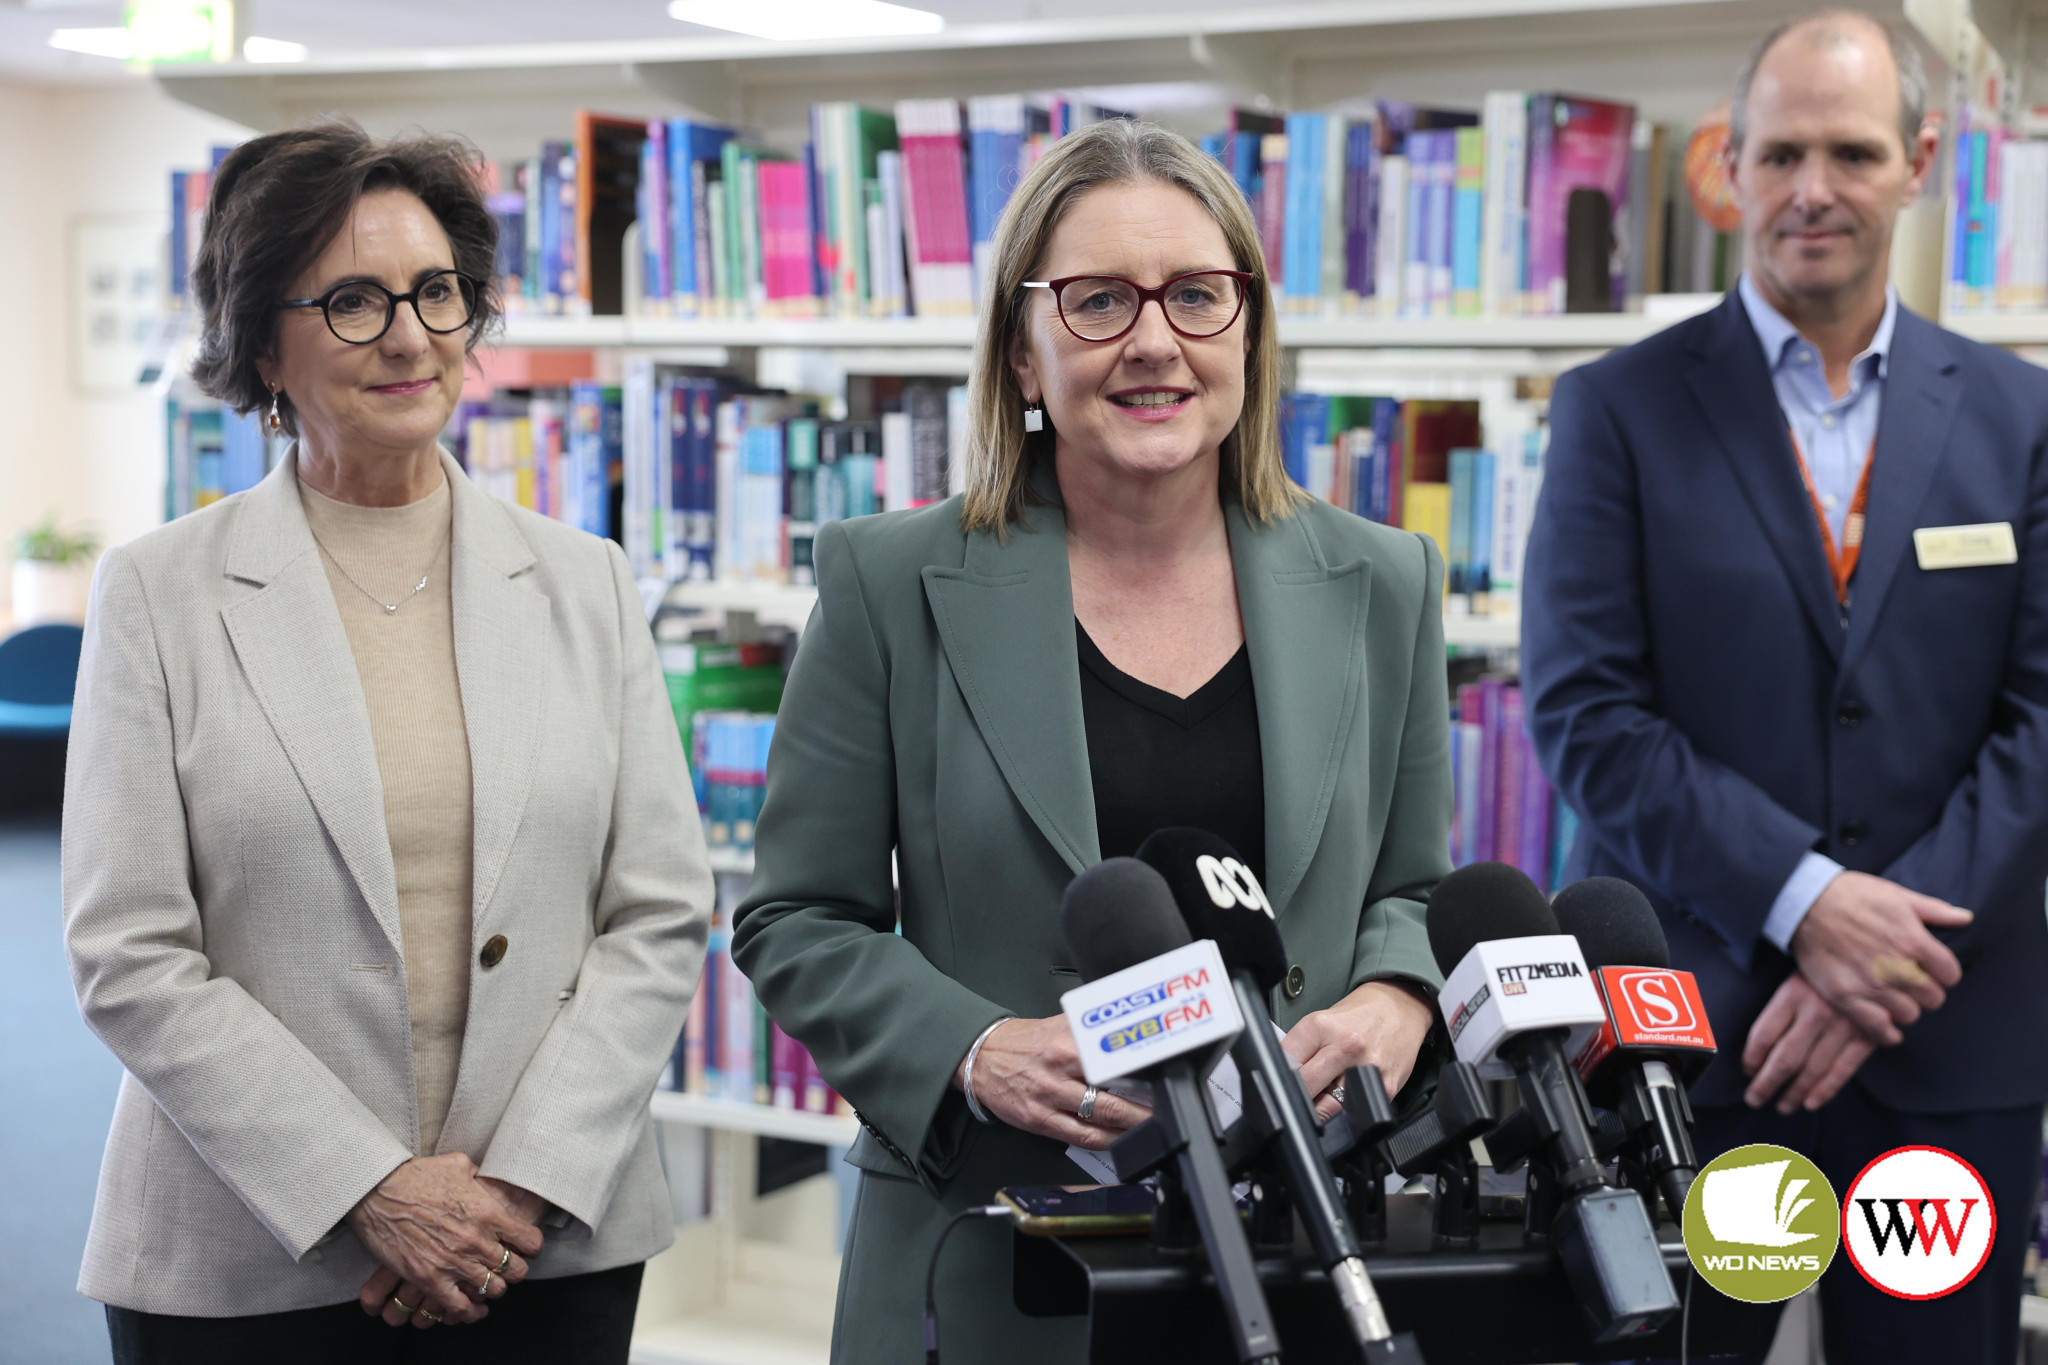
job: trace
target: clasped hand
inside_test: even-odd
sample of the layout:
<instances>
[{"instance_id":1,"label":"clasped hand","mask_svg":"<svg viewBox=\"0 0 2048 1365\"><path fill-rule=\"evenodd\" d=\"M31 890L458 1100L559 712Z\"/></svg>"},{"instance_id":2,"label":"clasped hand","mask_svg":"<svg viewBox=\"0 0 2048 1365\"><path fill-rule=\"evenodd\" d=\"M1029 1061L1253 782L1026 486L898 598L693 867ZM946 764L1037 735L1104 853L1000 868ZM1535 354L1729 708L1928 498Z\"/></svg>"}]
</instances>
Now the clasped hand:
<instances>
[{"instance_id":1,"label":"clasped hand","mask_svg":"<svg viewBox=\"0 0 2048 1365\"><path fill-rule=\"evenodd\" d=\"M347 1214L347 1221L380 1265L358 1292L362 1309L395 1327L410 1320L423 1329L438 1321L472 1324L487 1315L486 1299L495 1299L528 1274L527 1258L540 1252L544 1238L536 1225L546 1205L537 1194L480 1175L468 1155L455 1153L409 1159L394 1170Z\"/></svg>"},{"instance_id":2,"label":"clasped hand","mask_svg":"<svg viewBox=\"0 0 2048 1365\"><path fill-rule=\"evenodd\" d=\"M974 1096L985 1112L1011 1126L1089 1150L1105 1150L1121 1133L1150 1117L1150 1108L1105 1091L1099 1092L1089 1122L1076 1116L1088 1087L1064 1016L1048 1018L1007 1020L987 1036L976 1058L973 1077ZM1302 1083L1315 1101L1318 1120L1328 1121L1342 1106L1327 1090L1351 1065L1378 1065L1390 1095L1399 1092L1410 1074L1434 1016L1430 1005L1410 989L1388 981L1362 984L1332 1008L1308 1014L1287 1033L1282 1046L1300 1068ZM955 1087L964 1078L956 1070Z\"/></svg>"}]
</instances>

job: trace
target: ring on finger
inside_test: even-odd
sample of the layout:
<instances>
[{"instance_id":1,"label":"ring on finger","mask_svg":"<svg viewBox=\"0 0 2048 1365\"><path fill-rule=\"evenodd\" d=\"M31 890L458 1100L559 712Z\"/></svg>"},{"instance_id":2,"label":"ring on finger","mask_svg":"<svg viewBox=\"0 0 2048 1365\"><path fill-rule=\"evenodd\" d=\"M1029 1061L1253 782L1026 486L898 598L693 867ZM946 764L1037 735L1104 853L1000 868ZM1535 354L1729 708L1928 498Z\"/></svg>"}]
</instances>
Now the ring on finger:
<instances>
[{"instance_id":1,"label":"ring on finger","mask_svg":"<svg viewBox=\"0 0 2048 1365\"><path fill-rule=\"evenodd\" d=\"M1341 1106L1345 1102L1346 1092L1344 1081L1340 1080L1335 1082L1329 1087L1328 1095Z\"/></svg>"},{"instance_id":2,"label":"ring on finger","mask_svg":"<svg viewBox=\"0 0 2048 1365\"><path fill-rule=\"evenodd\" d=\"M423 1306L416 1311L418 1316L426 1318L429 1323L438 1323L442 1321L441 1315L427 1307Z\"/></svg>"},{"instance_id":3,"label":"ring on finger","mask_svg":"<svg viewBox=\"0 0 2048 1365\"><path fill-rule=\"evenodd\" d=\"M1098 1088L1093 1085L1087 1085L1080 1103L1076 1111L1076 1116L1083 1122L1091 1122L1099 1094Z\"/></svg>"},{"instance_id":4,"label":"ring on finger","mask_svg":"<svg viewBox=\"0 0 2048 1365\"><path fill-rule=\"evenodd\" d=\"M498 1272L492 1270L487 1270L479 1290L479 1298L488 1298L491 1282Z\"/></svg>"},{"instance_id":5,"label":"ring on finger","mask_svg":"<svg viewBox=\"0 0 2048 1365\"><path fill-rule=\"evenodd\" d=\"M512 1254L509 1245L501 1244L501 1261L492 1269L494 1274L503 1275L509 1264Z\"/></svg>"},{"instance_id":6,"label":"ring on finger","mask_svg":"<svg viewBox=\"0 0 2048 1365\"><path fill-rule=\"evenodd\" d=\"M408 1318L414 1314L417 1310L404 1304L395 1292L387 1301L392 1305L399 1307L404 1315Z\"/></svg>"}]
</instances>

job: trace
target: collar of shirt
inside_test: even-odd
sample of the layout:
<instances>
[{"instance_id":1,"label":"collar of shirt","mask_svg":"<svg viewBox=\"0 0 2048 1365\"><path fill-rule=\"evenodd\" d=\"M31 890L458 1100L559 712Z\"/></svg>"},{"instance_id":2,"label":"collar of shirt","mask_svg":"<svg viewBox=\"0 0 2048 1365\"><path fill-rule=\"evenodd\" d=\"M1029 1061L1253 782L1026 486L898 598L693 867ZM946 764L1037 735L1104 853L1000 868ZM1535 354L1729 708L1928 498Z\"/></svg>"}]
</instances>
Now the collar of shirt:
<instances>
[{"instance_id":1,"label":"collar of shirt","mask_svg":"<svg viewBox=\"0 0 2048 1365\"><path fill-rule=\"evenodd\" d=\"M1813 413L1853 405L1871 379L1883 380L1888 372L1888 355L1895 327L1898 306L1896 290L1887 285L1885 308L1870 345L1851 361L1848 393L1836 400L1828 386L1818 348L1804 339L1795 326L1766 300L1746 272L1738 280L1738 292L1781 392L1788 384Z\"/></svg>"}]
</instances>

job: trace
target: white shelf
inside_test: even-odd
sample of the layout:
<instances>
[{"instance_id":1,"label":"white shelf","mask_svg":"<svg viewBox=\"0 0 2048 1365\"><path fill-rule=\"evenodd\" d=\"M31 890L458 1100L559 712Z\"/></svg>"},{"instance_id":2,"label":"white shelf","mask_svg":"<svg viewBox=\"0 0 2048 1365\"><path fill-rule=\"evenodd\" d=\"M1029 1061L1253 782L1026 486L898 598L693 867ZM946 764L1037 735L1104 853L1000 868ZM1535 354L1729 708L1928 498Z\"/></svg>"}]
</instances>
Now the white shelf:
<instances>
[{"instance_id":1,"label":"white shelf","mask_svg":"<svg viewBox=\"0 0 2048 1365\"><path fill-rule=\"evenodd\" d=\"M779 347L871 353L847 368L906 373L921 369L937 373L965 373L965 356L974 344L973 318L837 319L669 319L646 317L554 317L533 315L507 318L502 343L507 346L576 349L624 348L710 352L728 347ZM1299 348L1599 349L1629 345L1667 327L1676 318L1639 313L1437 318L1281 316L1279 332L1282 345ZM2037 334L2048 338L2048 325L2036 323Z\"/></svg>"},{"instance_id":2,"label":"white shelf","mask_svg":"<svg viewBox=\"0 0 2048 1365\"><path fill-rule=\"evenodd\" d=\"M727 611L736 610L752 611L764 620L791 622L801 627L816 600L816 588L774 583L699 583L680 583L669 589L669 602ZM1478 616L1445 613L1445 638L1448 645L1483 648L1516 648L1519 642L1519 618L1513 614ZM714 863L714 870L751 870L752 860L748 855L745 868L723 868ZM724 850L724 856L736 856L736 851Z\"/></svg>"},{"instance_id":3,"label":"white shelf","mask_svg":"<svg viewBox=\"0 0 2048 1365\"><path fill-rule=\"evenodd\" d=\"M2048 312L2012 312L2014 313L1943 314L1942 325L1966 337L1988 344L2016 346L2048 345Z\"/></svg>"},{"instance_id":4,"label":"white shelf","mask_svg":"<svg viewBox=\"0 0 2048 1365\"><path fill-rule=\"evenodd\" d=\"M850 1147L861 1132L858 1121L850 1117L784 1109L692 1093L659 1090L654 1093L650 1108L657 1121L813 1143L831 1147Z\"/></svg>"},{"instance_id":5,"label":"white shelf","mask_svg":"<svg viewBox=\"0 0 2048 1365\"><path fill-rule=\"evenodd\" d=\"M724 844L707 848L708 865L714 874L751 874L754 869L754 856L751 849L741 849Z\"/></svg>"},{"instance_id":6,"label":"white shelf","mask_svg":"<svg viewBox=\"0 0 2048 1365\"><path fill-rule=\"evenodd\" d=\"M1519 647L1519 615L1505 614L1474 616L1447 612L1444 619L1446 645L1477 648L1511 649Z\"/></svg>"}]
</instances>

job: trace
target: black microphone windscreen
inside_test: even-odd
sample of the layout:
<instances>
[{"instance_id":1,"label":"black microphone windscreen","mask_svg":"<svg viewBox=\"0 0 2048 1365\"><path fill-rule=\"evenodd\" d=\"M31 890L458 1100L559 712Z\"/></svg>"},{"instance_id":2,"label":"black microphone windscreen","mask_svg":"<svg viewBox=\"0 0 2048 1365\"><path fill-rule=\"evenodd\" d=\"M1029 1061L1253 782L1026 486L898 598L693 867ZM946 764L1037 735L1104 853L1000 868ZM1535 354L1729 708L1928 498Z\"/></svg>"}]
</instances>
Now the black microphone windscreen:
<instances>
[{"instance_id":1,"label":"black microphone windscreen","mask_svg":"<svg viewBox=\"0 0 2048 1365\"><path fill-rule=\"evenodd\" d=\"M1262 888L1232 846L1222 838L1199 828L1177 827L1157 830L1139 846L1136 857L1158 870L1164 878L1193 938L1215 940L1227 969L1250 972L1262 990L1271 991L1285 979L1289 967L1285 947Z\"/></svg>"},{"instance_id":2,"label":"black microphone windscreen","mask_svg":"<svg viewBox=\"0 0 2048 1365\"><path fill-rule=\"evenodd\" d=\"M1476 944L1496 940L1559 934L1558 921L1543 893L1526 874L1508 864L1482 861L1458 869L1442 880L1429 897L1425 925L1439 969L1448 976Z\"/></svg>"},{"instance_id":3,"label":"black microphone windscreen","mask_svg":"<svg viewBox=\"0 0 2048 1365\"><path fill-rule=\"evenodd\" d=\"M1552 906L1561 930L1577 937L1589 968L1612 966L1669 968L1670 960L1667 938L1651 904L1640 889L1624 879L1595 876L1578 882L1560 891Z\"/></svg>"},{"instance_id":4,"label":"black microphone windscreen","mask_svg":"<svg viewBox=\"0 0 2048 1365\"><path fill-rule=\"evenodd\" d=\"M1167 885L1156 870L1133 857L1110 858L1084 871L1069 884L1063 896L1061 919L1063 936L1080 975L1088 982L1188 944L1192 940Z\"/></svg>"}]
</instances>

